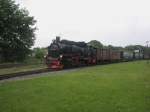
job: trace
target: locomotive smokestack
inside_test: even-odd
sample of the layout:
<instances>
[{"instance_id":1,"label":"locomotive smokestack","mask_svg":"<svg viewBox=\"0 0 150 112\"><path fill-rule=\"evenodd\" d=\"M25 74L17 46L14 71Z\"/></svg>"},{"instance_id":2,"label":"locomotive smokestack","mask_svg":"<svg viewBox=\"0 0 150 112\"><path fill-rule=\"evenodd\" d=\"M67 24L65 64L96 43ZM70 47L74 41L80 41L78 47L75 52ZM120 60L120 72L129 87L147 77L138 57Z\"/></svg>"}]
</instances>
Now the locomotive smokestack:
<instances>
[{"instance_id":1,"label":"locomotive smokestack","mask_svg":"<svg viewBox=\"0 0 150 112\"><path fill-rule=\"evenodd\" d=\"M60 36L56 36L56 43L60 42Z\"/></svg>"}]
</instances>

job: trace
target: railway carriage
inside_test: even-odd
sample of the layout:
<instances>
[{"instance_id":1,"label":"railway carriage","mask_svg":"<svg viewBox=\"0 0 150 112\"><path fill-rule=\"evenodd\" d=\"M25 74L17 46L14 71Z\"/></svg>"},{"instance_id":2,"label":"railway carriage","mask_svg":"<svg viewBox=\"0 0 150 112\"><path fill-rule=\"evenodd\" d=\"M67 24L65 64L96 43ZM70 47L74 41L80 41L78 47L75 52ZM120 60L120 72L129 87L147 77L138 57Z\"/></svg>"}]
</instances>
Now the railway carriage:
<instances>
[{"instance_id":1,"label":"railway carriage","mask_svg":"<svg viewBox=\"0 0 150 112\"><path fill-rule=\"evenodd\" d=\"M114 61L118 61L121 60L121 51L111 50L110 51L110 60Z\"/></svg>"}]
</instances>

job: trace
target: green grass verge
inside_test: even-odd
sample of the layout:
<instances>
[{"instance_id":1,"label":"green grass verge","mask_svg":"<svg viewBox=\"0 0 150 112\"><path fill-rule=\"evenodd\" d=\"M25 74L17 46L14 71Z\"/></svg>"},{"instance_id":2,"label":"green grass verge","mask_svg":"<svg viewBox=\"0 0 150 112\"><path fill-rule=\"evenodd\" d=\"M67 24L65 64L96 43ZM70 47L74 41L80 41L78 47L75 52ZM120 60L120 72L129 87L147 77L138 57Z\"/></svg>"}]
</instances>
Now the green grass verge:
<instances>
[{"instance_id":1,"label":"green grass verge","mask_svg":"<svg viewBox=\"0 0 150 112\"><path fill-rule=\"evenodd\" d=\"M44 68L46 68L46 65L42 64L38 64L36 65L26 65L18 67L14 67L8 68L0 69L0 75L5 74L14 73L21 72L34 70Z\"/></svg>"},{"instance_id":2,"label":"green grass verge","mask_svg":"<svg viewBox=\"0 0 150 112\"><path fill-rule=\"evenodd\" d=\"M27 80L10 82L0 83L0 110L3 112L149 112L150 110L150 63L148 66L145 61L136 61L138 62L133 62L114 64L99 66L84 68L77 71L64 72L60 72L55 75ZM64 75L58 75L62 73Z\"/></svg>"}]
</instances>

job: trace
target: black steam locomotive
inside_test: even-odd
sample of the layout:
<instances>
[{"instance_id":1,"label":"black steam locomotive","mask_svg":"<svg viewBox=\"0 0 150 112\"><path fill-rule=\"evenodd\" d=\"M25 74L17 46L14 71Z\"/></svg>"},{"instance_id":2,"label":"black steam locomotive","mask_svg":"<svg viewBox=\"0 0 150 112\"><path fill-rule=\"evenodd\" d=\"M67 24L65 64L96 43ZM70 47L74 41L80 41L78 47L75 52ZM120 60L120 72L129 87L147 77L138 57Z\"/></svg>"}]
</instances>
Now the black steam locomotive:
<instances>
[{"instance_id":1,"label":"black steam locomotive","mask_svg":"<svg viewBox=\"0 0 150 112\"><path fill-rule=\"evenodd\" d=\"M56 69L62 69L66 67L72 67L86 65L93 65L95 64L107 62L107 63L112 62L120 61L125 60L133 60L133 58L136 59L143 59L143 57L144 57L142 53L137 53L139 54L128 52L116 51L109 49L97 49L93 47L88 45L87 43L83 42L77 42L65 40L60 40L60 37L56 37L56 38L51 44L48 48L48 54L46 57L46 63L49 68Z\"/></svg>"}]
</instances>

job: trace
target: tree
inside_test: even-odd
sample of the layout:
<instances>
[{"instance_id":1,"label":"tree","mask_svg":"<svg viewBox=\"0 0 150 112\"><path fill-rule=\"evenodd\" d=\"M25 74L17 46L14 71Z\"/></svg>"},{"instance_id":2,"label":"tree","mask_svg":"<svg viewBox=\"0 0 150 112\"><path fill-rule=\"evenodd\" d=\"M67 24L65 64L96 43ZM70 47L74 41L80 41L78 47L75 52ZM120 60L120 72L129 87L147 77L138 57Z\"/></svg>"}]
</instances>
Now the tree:
<instances>
[{"instance_id":1,"label":"tree","mask_svg":"<svg viewBox=\"0 0 150 112\"><path fill-rule=\"evenodd\" d=\"M92 46L96 48L102 48L103 46L104 45L100 42L96 40L90 40L92 41L88 42L88 45Z\"/></svg>"},{"instance_id":2,"label":"tree","mask_svg":"<svg viewBox=\"0 0 150 112\"><path fill-rule=\"evenodd\" d=\"M134 52L132 51L136 50L140 50L140 52L143 52L146 48L144 46L138 45L128 45L130 46L126 46L125 49L126 50Z\"/></svg>"},{"instance_id":3,"label":"tree","mask_svg":"<svg viewBox=\"0 0 150 112\"><path fill-rule=\"evenodd\" d=\"M33 53L35 57L36 58L41 60L44 59L45 54L46 56L47 50L46 48L37 48L39 47L33 49Z\"/></svg>"},{"instance_id":4,"label":"tree","mask_svg":"<svg viewBox=\"0 0 150 112\"><path fill-rule=\"evenodd\" d=\"M123 51L124 48L120 46L118 46L108 45L107 48L113 50Z\"/></svg>"},{"instance_id":5,"label":"tree","mask_svg":"<svg viewBox=\"0 0 150 112\"><path fill-rule=\"evenodd\" d=\"M29 16L29 14L27 10L19 8L19 5L15 4L15 2L11 0L0 0L0 44L1 54L4 60L2 61L20 61L24 60L26 56L30 53L30 47L34 44L35 36L34 32L36 28L34 26L36 22L33 17Z\"/></svg>"}]
</instances>

